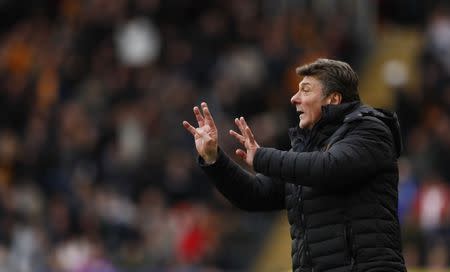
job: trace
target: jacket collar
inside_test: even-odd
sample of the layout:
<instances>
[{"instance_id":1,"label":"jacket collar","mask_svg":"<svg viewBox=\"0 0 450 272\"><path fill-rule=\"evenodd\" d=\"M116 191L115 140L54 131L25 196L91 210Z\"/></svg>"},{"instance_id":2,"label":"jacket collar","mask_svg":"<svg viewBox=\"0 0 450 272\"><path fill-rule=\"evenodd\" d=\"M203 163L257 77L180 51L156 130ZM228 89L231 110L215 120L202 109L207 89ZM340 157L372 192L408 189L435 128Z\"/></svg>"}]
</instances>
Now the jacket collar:
<instances>
[{"instance_id":1,"label":"jacket collar","mask_svg":"<svg viewBox=\"0 0 450 272\"><path fill-rule=\"evenodd\" d=\"M357 108L361 106L361 101L353 101L355 102L344 103L337 105L328 105L322 106L322 112L321 119L314 125L312 129L303 129L298 126L289 129L288 133L292 143L293 143L295 139L299 138L303 138L314 131L321 130L325 127L329 125L333 126L342 123L346 116Z\"/></svg>"}]
</instances>

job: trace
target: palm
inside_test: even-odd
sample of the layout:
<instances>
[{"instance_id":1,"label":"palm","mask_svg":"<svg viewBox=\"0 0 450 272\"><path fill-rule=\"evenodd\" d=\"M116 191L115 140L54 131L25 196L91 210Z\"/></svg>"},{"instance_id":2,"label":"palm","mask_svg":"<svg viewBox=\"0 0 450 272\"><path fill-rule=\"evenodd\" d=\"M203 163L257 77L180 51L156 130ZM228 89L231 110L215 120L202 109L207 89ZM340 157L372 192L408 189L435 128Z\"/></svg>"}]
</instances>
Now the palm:
<instances>
[{"instance_id":1,"label":"palm","mask_svg":"<svg viewBox=\"0 0 450 272\"><path fill-rule=\"evenodd\" d=\"M196 148L199 154L203 156L204 155L206 156L211 155L211 150L213 150L217 145L217 131L215 128L211 128L210 126L205 124L201 127L197 128L196 131L198 132L195 136L194 134Z\"/></svg>"}]
</instances>

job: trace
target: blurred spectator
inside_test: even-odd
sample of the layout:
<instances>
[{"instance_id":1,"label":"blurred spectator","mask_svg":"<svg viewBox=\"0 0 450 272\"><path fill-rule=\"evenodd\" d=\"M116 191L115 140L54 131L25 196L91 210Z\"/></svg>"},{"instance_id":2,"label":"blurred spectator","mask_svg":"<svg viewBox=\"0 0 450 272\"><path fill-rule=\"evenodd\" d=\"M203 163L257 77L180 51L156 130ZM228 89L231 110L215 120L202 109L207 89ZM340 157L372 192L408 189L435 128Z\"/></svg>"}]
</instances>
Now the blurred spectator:
<instances>
[{"instance_id":1,"label":"blurred spectator","mask_svg":"<svg viewBox=\"0 0 450 272\"><path fill-rule=\"evenodd\" d=\"M412 171L410 162L405 158L400 158L399 163L399 194L398 207L399 219L401 223L407 223L413 219L409 218L411 214L413 206L413 201L415 200L418 189L418 182Z\"/></svg>"},{"instance_id":2,"label":"blurred spectator","mask_svg":"<svg viewBox=\"0 0 450 272\"><path fill-rule=\"evenodd\" d=\"M441 227L448 223L448 216L450 212L450 193L448 185L437 177L429 177L424 179L423 183L418 190L413 206L413 212L415 219L420 227L425 231L431 233L439 231Z\"/></svg>"}]
</instances>

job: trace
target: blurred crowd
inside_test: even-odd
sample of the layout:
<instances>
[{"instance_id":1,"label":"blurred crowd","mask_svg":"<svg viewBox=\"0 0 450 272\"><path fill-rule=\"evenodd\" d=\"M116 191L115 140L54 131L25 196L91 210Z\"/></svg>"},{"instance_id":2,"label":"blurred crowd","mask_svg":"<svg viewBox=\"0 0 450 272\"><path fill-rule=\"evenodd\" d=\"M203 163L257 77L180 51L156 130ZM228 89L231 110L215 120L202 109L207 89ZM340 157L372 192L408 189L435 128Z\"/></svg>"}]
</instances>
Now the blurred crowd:
<instances>
[{"instance_id":1,"label":"blurred crowd","mask_svg":"<svg viewBox=\"0 0 450 272\"><path fill-rule=\"evenodd\" d=\"M289 99L297 87L296 66L319 57L338 58L360 68L367 53L367 43L357 35L362 31L353 10L343 1L282 1L222 0L208 1L168 0L32 0L0 1L0 201L0 271L14 272L43 271L94 272L143 271L210 271L245 270L250 266L270 228L272 214L251 214L236 210L215 190L196 165L196 154L192 138L181 126L182 120L194 121L191 107L207 100L221 132L219 140L223 149L232 155L236 144L226 133L233 125L233 118L243 115L247 118L261 145L289 149L287 128L297 124L295 111L289 107ZM396 86L396 107L402 124L407 154L401 161L400 207L401 219L405 227L405 254L412 265L419 266L435 263L447 265L449 229L450 141L450 20L447 13L430 15L426 27L427 42L418 63L423 70L423 85L415 92Z\"/></svg>"},{"instance_id":2,"label":"blurred crowd","mask_svg":"<svg viewBox=\"0 0 450 272\"><path fill-rule=\"evenodd\" d=\"M420 85L413 87L406 87L406 82L400 82L393 88L395 96L395 109L399 117L405 146L405 153L399 164L400 168L399 201L399 215L403 227L405 256L410 266L420 266L425 265L431 268L441 268L450 266L450 156L450 5L438 5L429 15L423 27L423 46L417 57L416 62L420 76Z\"/></svg>"}]
</instances>

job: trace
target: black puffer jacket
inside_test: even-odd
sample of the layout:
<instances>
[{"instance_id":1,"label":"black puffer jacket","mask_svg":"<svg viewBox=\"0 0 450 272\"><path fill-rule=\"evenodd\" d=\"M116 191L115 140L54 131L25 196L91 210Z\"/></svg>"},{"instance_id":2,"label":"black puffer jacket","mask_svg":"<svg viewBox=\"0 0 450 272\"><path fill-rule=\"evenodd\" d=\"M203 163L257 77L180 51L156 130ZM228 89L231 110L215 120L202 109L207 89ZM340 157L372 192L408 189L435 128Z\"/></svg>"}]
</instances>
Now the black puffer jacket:
<instances>
[{"instance_id":1,"label":"black puffer jacket","mask_svg":"<svg viewBox=\"0 0 450 272\"><path fill-rule=\"evenodd\" d=\"M292 145L291 151L282 151L271 148L258 148L254 160L254 169L259 174L253 175L240 168L221 151L215 164L208 166L200 163L217 187L232 203L243 209L255 211L287 209L289 222L291 226L293 272L314 271L346 272L351 271L406 271L401 251L401 240L397 212L398 193L397 189L398 179L397 159L401 150L398 122L395 115L354 102L335 106L331 105L323 107L322 118L311 130L291 129L290 133Z\"/></svg>"}]
</instances>

